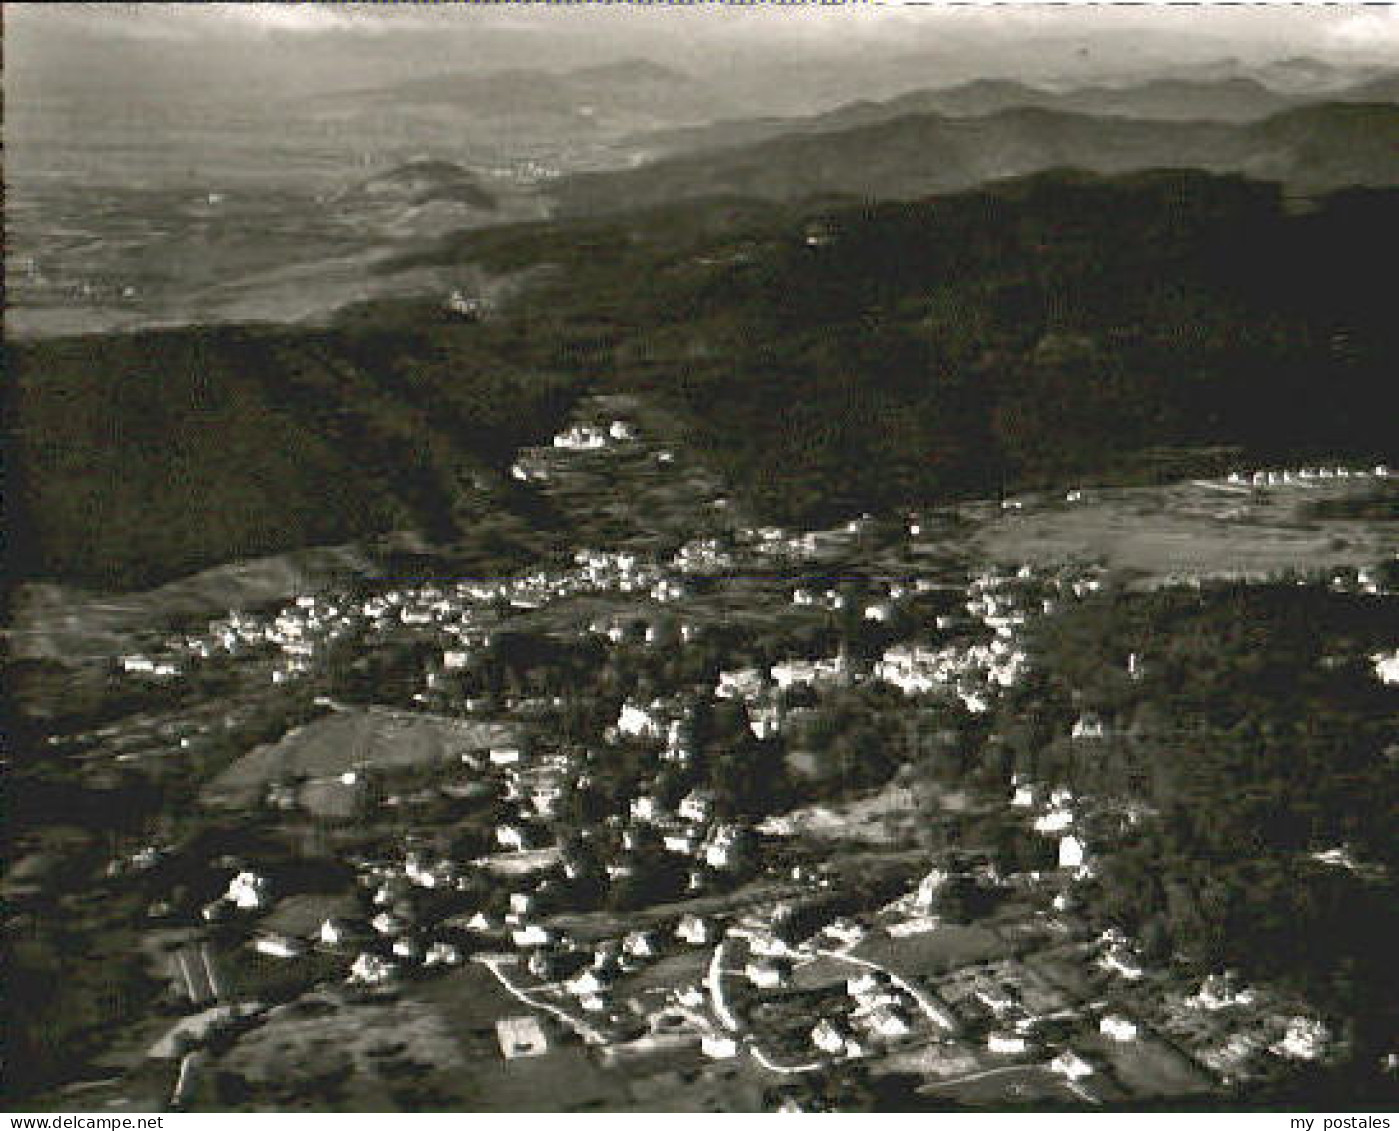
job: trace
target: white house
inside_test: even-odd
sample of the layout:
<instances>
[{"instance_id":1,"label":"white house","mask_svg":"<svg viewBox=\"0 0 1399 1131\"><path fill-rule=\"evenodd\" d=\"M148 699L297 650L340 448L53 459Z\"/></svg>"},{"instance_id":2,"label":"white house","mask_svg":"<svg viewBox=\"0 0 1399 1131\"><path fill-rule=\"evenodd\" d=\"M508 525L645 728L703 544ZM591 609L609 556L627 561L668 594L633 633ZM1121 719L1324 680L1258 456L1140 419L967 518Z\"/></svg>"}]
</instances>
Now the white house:
<instances>
[{"instance_id":1,"label":"white house","mask_svg":"<svg viewBox=\"0 0 1399 1131\"><path fill-rule=\"evenodd\" d=\"M850 1036L839 1024L828 1018L822 1018L811 1031L812 1044L821 1051L833 1055L841 1055L846 1049Z\"/></svg>"},{"instance_id":2,"label":"white house","mask_svg":"<svg viewBox=\"0 0 1399 1131\"><path fill-rule=\"evenodd\" d=\"M661 733L660 723L648 712L631 704L624 704L619 715L616 726L619 733L632 737L659 737Z\"/></svg>"},{"instance_id":3,"label":"white house","mask_svg":"<svg viewBox=\"0 0 1399 1131\"><path fill-rule=\"evenodd\" d=\"M786 978L784 971L777 963L766 961L748 962L745 970L746 976L751 984L759 988L778 988L785 984Z\"/></svg>"},{"instance_id":4,"label":"white house","mask_svg":"<svg viewBox=\"0 0 1399 1131\"><path fill-rule=\"evenodd\" d=\"M685 855L693 855L698 847L698 838L692 830L674 830L664 834L662 842L665 849L670 852Z\"/></svg>"},{"instance_id":5,"label":"white house","mask_svg":"<svg viewBox=\"0 0 1399 1131\"><path fill-rule=\"evenodd\" d=\"M267 956L285 959L300 957L305 951L305 947L300 941L281 934L269 934L257 937L253 943L253 948L256 952Z\"/></svg>"},{"instance_id":6,"label":"white house","mask_svg":"<svg viewBox=\"0 0 1399 1131\"><path fill-rule=\"evenodd\" d=\"M1101 1033L1113 1040L1121 1042L1128 1042L1136 1040L1139 1034L1138 1026L1130 1019L1120 1014L1110 1013L1104 1015L1100 1020L1099 1028Z\"/></svg>"},{"instance_id":7,"label":"white house","mask_svg":"<svg viewBox=\"0 0 1399 1131\"><path fill-rule=\"evenodd\" d=\"M949 874L939 869L933 869L921 880L915 896L914 902L916 907L923 911L930 909L935 902L937 893L949 878Z\"/></svg>"},{"instance_id":8,"label":"white house","mask_svg":"<svg viewBox=\"0 0 1399 1131\"><path fill-rule=\"evenodd\" d=\"M1094 1074L1094 1068L1072 1049L1066 1049L1052 1060L1049 1066L1051 1070L1065 1077L1072 1082Z\"/></svg>"},{"instance_id":9,"label":"white house","mask_svg":"<svg viewBox=\"0 0 1399 1131\"><path fill-rule=\"evenodd\" d=\"M1290 1022L1282 1040L1272 1047L1277 1055L1299 1060L1315 1060L1323 1056L1330 1039L1330 1035L1325 1025L1319 1020L1296 1015Z\"/></svg>"},{"instance_id":10,"label":"white house","mask_svg":"<svg viewBox=\"0 0 1399 1131\"><path fill-rule=\"evenodd\" d=\"M740 854L742 836L740 828L730 825L724 825L715 829L705 847L704 854L705 861L710 867L720 870L733 867L737 861Z\"/></svg>"},{"instance_id":11,"label":"white house","mask_svg":"<svg viewBox=\"0 0 1399 1131\"><path fill-rule=\"evenodd\" d=\"M1399 648L1388 654L1382 652L1376 653L1371 657L1376 678L1386 685L1399 684Z\"/></svg>"},{"instance_id":12,"label":"white house","mask_svg":"<svg viewBox=\"0 0 1399 1131\"><path fill-rule=\"evenodd\" d=\"M319 940L324 945L334 947L343 945L353 937L353 929L346 921L334 918L327 918L322 923L318 933Z\"/></svg>"},{"instance_id":13,"label":"white house","mask_svg":"<svg viewBox=\"0 0 1399 1131\"><path fill-rule=\"evenodd\" d=\"M884 1039L893 1039L906 1036L913 1031L907 1012L900 1006L882 1004L869 1013L867 1020L872 1030Z\"/></svg>"},{"instance_id":14,"label":"white house","mask_svg":"<svg viewBox=\"0 0 1399 1131\"><path fill-rule=\"evenodd\" d=\"M423 961L425 966L433 966L437 965L452 966L460 965L462 961L462 956L458 947L451 943L444 941L437 941L430 946L424 956Z\"/></svg>"},{"instance_id":15,"label":"white house","mask_svg":"<svg viewBox=\"0 0 1399 1131\"><path fill-rule=\"evenodd\" d=\"M1093 713L1085 713L1076 720L1072 728L1071 736L1076 739L1100 739L1105 737L1106 731L1103 721L1099 716Z\"/></svg>"},{"instance_id":16,"label":"white house","mask_svg":"<svg viewBox=\"0 0 1399 1131\"><path fill-rule=\"evenodd\" d=\"M758 668L749 668L732 671L719 672L715 693L717 698L747 700L757 697L763 689L763 674Z\"/></svg>"},{"instance_id":17,"label":"white house","mask_svg":"<svg viewBox=\"0 0 1399 1131\"><path fill-rule=\"evenodd\" d=\"M397 966L367 951L359 955L351 966L348 981L352 983L376 985L390 981L397 973Z\"/></svg>"},{"instance_id":18,"label":"white house","mask_svg":"<svg viewBox=\"0 0 1399 1131\"><path fill-rule=\"evenodd\" d=\"M738 1055L739 1047L737 1042L733 1037L712 1032L704 1034L701 1040L701 1050L703 1054L713 1059L730 1059Z\"/></svg>"},{"instance_id":19,"label":"white house","mask_svg":"<svg viewBox=\"0 0 1399 1131\"><path fill-rule=\"evenodd\" d=\"M846 984L847 992L852 998L860 999L880 991L889 983L888 976L881 971L865 970L847 978Z\"/></svg>"},{"instance_id":20,"label":"white house","mask_svg":"<svg viewBox=\"0 0 1399 1131\"><path fill-rule=\"evenodd\" d=\"M240 871L230 882L224 898L240 910L263 910L270 904L270 886L265 878L250 871Z\"/></svg>"},{"instance_id":21,"label":"white house","mask_svg":"<svg viewBox=\"0 0 1399 1131\"><path fill-rule=\"evenodd\" d=\"M988 1035L987 1042L988 1051L1002 1055L1025 1055L1030 1049L1030 1043L1024 1035L1017 1033L995 1030Z\"/></svg>"},{"instance_id":22,"label":"white house","mask_svg":"<svg viewBox=\"0 0 1399 1131\"><path fill-rule=\"evenodd\" d=\"M865 928L853 919L843 917L835 920L826 926L824 933L843 944L853 945L863 939L866 933Z\"/></svg>"},{"instance_id":23,"label":"white house","mask_svg":"<svg viewBox=\"0 0 1399 1131\"><path fill-rule=\"evenodd\" d=\"M624 953L637 958L648 958L655 957L660 951L654 934L647 931L633 931L624 938L622 946Z\"/></svg>"},{"instance_id":24,"label":"white house","mask_svg":"<svg viewBox=\"0 0 1399 1131\"><path fill-rule=\"evenodd\" d=\"M1049 834L1063 831L1073 826L1074 818L1072 810L1065 808L1050 808L1037 817L1033 824L1034 829L1040 833Z\"/></svg>"},{"instance_id":25,"label":"white house","mask_svg":"<svg viewBox=\"0 0 1399 1131\"><path fill-rule=\"evenodd\" d=\"M537 924L529 924L512 931L512 939L516 946L523 947L547 945L554 940L553 932Z\"/></svg>"},{"instance_id":26,"label":"white house","mask_svg":"<svg viewBox=\"0 0 1399 1131\"><path fill-rule=\"evenodd\" d=\"M693 790L681 800L678 809L679 814L682 818L694 823L701 824L710 820L713 814L715 799L713 793L707 790Z\"/></svg>"},{"instance_id":27,"label":"white house","mask_svg":"<svg viewBox=\"0 0 1399 1131\"><path fill-rule=\"evenodd\" d=\"M1238 985L1238 979L1231 971L1221 974L1211 974L1204 979L1197 993L1186 1001L1186 1004L1209 1011L1215 1011L1237 1005L1251 1005L1256 999L1256 993L1253 989Z\"/></svg>"},{"instance_id":28,"label":"white house","mask_svg":"<svg viewBox=\"0 0 1399 1131\"><path fill-rule=\"evenodd\" d=\"M592 967L584 971L566 983L567 990L576 996L595 995L603 993L610 989L611 983L611 977L602 969Z\"/></svg>"},{"instance_id":29,"label":"white house","mask_svg":"<svg viewBox=\"0 0 1399 1131\"><path fill-rule=\"evenodd\" d=\"M691 914L686 914L679 922L676 928L676 936L691 945L700 946L708 944L713 936L713 931L708 921L701 917Z\"/></svg>"},{"instance_id":30,"label":"white house","mask_svg":"<svg viewBox=\"0 0 1399 1131\"><path fill-rule=\"evenodd\" d=\"M1062 838L1059 843L1058 856L1059 867L1076 869L1083 867L1087 856L1086 847L1079 837L1070 835Z\"/></svg>"}]
</instances>

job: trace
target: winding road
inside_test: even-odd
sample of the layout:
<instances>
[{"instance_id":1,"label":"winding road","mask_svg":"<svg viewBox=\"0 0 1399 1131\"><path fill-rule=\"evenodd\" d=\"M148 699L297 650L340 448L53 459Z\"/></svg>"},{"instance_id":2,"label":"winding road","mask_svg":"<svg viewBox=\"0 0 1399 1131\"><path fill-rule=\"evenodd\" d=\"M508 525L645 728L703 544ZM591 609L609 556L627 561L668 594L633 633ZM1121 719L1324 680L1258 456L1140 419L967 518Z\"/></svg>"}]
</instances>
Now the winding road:
<instances>
[{"instance_id":1,"label":"winding road","mask_svg":"<svg viewBox=\"0 0 1399 1131\"><path fill-rule=\"evenodd\" d=\"M530 1008L540 1010L556 1016L588 1043L598 1045L604 1045L608 1043L604 1035L585 1022L548 1002L542 1001L532 997L516 986L500 969L501 961L494 957L477 956L474 960L487 968L510 994Z\"/></svg>"}]
</instances>

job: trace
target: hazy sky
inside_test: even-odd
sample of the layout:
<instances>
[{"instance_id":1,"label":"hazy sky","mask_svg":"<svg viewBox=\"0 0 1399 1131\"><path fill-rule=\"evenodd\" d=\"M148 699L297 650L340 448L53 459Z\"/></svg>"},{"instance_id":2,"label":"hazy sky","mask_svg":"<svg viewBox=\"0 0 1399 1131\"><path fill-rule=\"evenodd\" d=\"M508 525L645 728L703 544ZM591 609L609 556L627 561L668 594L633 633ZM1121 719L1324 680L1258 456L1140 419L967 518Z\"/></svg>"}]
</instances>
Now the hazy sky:
<instances>
[{"instance_id":1,"label":"hazy sky","mask_svg":"<svg viewBox=\"0 0 1399 1131\"><path fill-rule=\"evenodd\" d=\"M697 71L822 62L877 67L882 59L925 53L956 59L961 70L1013 76L1019 59L1040 66L1062 57L1066 71L1175 60L1201 62L1226 56L1259 61L1303 54L1336 61L1399 63L1399 6L1045 6L1018 4L979 7L889 3L651 4L638 3L348 4L285 3L95 4L5 4L6 94L103 92L116 86L165 98L172 86L226 94L240 88L250 97L369 86L419 74L512 67L566 68L628 57L644 57Z\"/></svg>"}]
</instances>

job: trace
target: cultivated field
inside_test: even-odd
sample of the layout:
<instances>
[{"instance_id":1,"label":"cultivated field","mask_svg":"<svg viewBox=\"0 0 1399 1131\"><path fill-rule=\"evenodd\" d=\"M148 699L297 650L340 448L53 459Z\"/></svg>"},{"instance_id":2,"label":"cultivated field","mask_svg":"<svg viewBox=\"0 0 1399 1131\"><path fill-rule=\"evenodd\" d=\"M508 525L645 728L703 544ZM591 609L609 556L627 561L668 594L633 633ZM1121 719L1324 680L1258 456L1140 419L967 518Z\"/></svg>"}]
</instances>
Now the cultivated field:
<instances>
[{"instance_id":1,"label":"cultivated field","mask_svg":"<svg viewBox=\"0 0 1399 1131\"><path fill-rule=\"evenodd\" d=\"M211 781L202 794L207 803L238 808L254 803L274 781L290 779L322 780L332 778L362 766L391 771L458 763L461 755L515 740L515 728L502 724L475 722L381 710L335 712L287 734L278 742L257 748L242 757Z\"/></svg>"}]
</instances>

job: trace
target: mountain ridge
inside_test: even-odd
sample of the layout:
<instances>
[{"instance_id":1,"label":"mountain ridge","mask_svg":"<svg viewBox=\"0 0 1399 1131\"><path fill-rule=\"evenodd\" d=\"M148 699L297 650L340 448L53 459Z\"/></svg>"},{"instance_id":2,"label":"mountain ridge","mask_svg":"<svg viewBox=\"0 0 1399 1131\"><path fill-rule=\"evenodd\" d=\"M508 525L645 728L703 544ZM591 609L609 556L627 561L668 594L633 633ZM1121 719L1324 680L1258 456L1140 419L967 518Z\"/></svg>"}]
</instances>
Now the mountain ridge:
<instances>
[{"instance_id":1,"label":"mountain ridge","mask_svg":"<svg viewBox=\"0 0 1399 1131\"><path fill-rule=\"evenodd\" d=\"M916 113L829 133L784 135L767 141L699 154L666 158L621 171L581 174L563 178L549 189L563 216L656 204L668 199L729 193L775 199L795 199L820 192L907 199L934 192L960 191L986 181L1060 167L1076 167L1105 174L1164 167L1247 173L1281 181L1296 192L1328 191L1350 184L1399 184L1399 153L1386 139L1399 133L1399 105L1327 103L1287 110L1254 123L1156 121L1077 114L1039 107L1017 107L975 119ZM1336 124L1347 126L1342 137L1332 133Z\"/></svg>"}]
</instances>

